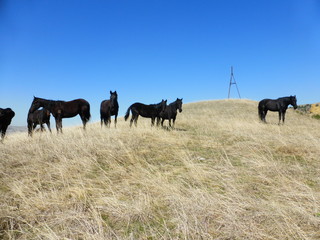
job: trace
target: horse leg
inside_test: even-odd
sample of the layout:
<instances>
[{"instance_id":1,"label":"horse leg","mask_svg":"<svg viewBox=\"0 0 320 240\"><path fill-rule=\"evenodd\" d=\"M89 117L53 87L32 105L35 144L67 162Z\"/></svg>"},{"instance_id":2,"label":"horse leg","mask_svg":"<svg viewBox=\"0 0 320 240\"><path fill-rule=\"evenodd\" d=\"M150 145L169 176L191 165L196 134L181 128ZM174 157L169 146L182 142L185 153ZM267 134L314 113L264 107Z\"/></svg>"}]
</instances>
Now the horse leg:
<instances>
[{"instance_id":1,"label":"horse leg","mask_svg":"<svg viewBox=\"0 0 320 240\"><path fill-rule=\"evenodd\" d=\"M263 113L263 122L266 123L266 117L268 110L264 110Z\"/></svg>"},{"instance_id":2,"label":"horse leg","mask_svg":"<svg viewBox=\"0 0 320 240\"><path fill-rule=\"evenodd\" d=\"M62 128L62 119L61 117L59 125L61 134L63 133Z\"/></svg>"},{"instance_id":3,"label":"horse leg","mask_svg":"<svg viewBox=\"0 0 320 240\"><path fill-rule=\"evenodd\" d=\"M171 125L171 118L169 118L169 127L173 127Z\"/></svg>"},{"instance_id":4,"label":"horse leg","mask_svg":"<svg viewBox=\"0 0 320 240\"><path fill-rule=\"evenodd\" d=\"M165 120L166 119L162 118L161 125L163 128L163 124Z\"/></svg>"},{"instance_id":5,"label":"horse leg","mask_svg":"<svg viewBox=\"0 0 320 240\"><path fill-rule=\"evenodd\" d=\"M285 119L285 117L286 111L283 111L282 116L282 120L284 125Z\"/></svg>"},{"instance_id":6,"label":"horse leg","mask_svg":"<svg viewBox=\"0 0 320 240\"><path fill-rule=\"evenodd\" d=\"M0 130L1 134L1 141L0 141L2 144L5 136L6 130L2 129Z\"/></svg>"},{"instance_id":7,"label":"horse leg","mask_svg":"<svg viewBox=\"0 0 320 240\"><path fill-rule=\"evenodd\" d=\"M58 121L60 120L56 119L56 129L58 134L59 132L59 122Z\"/></svg>"},{"instance_id":8,"label":"horse leg","mask_svg":"<svg viewBox=\"0 0 320 240\"><path fill-rule=\"evenodd\" d=\"M153 127L155 122L155 118L153 116L151 119L151 127Z\"/></svg>"},{"instance_id":9,"label":"horse leg","mask_svg":"<svg viewBox=\"0 0 320 240\"><path fill-rule=\"evenodd\" d=\"M3 142L7 129L9 125L4 124L6 125L0 127L2 128L0 130L1 134L1 144Z\"/></svg>"},{"instance_id":10,"label":"horse leg","mask_svg":"<svg viewBox=\"0 0 320 240\"><path fill-rule=\"evenodd\" d=\"M81 112L80 117L81 118L83 125L83 129L86 130L86 125L88 121L83 112L82 114Z\"/></svg>"},{"instance_id":11,"label":"horse leg","mask_svg":"<svg viewBox=\"0 0 320 240\"><path fill-rule=\"evenodd\" d=\"M40 128L42 133L44 130L43 123L40 123Z\"/></svg>"},{"instance_id":12,"label":"horse leg","mask_svg":"<svg viewBox=\"0 0 320 240\"><path fill-rule=\"evenodd\" d=\"M280 109L279 114L279 121L278 125L280 125L282 116L282 111Z\"/></svg>"},{"instance_id":13,"label":"horse leg","mask_svg":"<svg viewBox=\"0 0 320 240\"><path fill-rule=\"evenodd\" d=\"M132 125L132 123L136 124L134 125L137 126L137 122L139 115L140 114L132 109L131 112L132 110L132 117L130 121L130 128Z\"/></svg>"},{"instance_id":14,"label":"horse leg","mask_svg":"<svg viewBox=\"0 0 320 240\"><path fill-rule=\"evenodd\" d=\"M173 117L173 127L174 129L176 117Z\"/></svg>"},{"instance_id":15,"label":"horse leg","mask_svg":"<svg viewBox=\"0 0 320 240\"><path fill-rule=\"evenodd\" d=\"M136 115L135 118L134 123L137 128L137 122L139 115Z\"/></svg>"},{"instance_id":16,"label":"horse leg","mask_svg":"<svg viewBox=\"0 0 320 240\"><path fill-rule=\"evenodd\" d=\"M60 130L61 134L62 132L62 118L61 117L57 117L55 118L56 124L56 128L58 135Z\"/></svg>"},{"instance_id":17,"label":"horse leg","mask_svg":"<svg viewBox=\"0 0 320 240\"><path fill-rule=\"evenodd\" d=\"M115 123L115 127L116 129L117 121L117 113L115 116L114 125Z\"/></svg>"},{"instance_id":18,"label":"horse leg","mask_svg":"<svg viewBox=\"0 0 320 240\"><path fill-rule=\"evenodd\" d=\"M160 117L157 117L157 123L156 121L157 128L160 124Z\"/></svg>"},{"instance_id":19,"label":"horse leg","mask_svg":"<svg viewBox=\"0 0 320 240\"><path fill-rule=\"evenodd\" d=\"M82 120L83 124L83 129L86 130L86 128L87 120L85 119Z\"/></svg>"},{"instance_id":20,"label":"horse leg","mask_svg":"<svg viewBox=\"0 0 320 240\"><path fill-rule=\"evenodd\" d=\"M28 121L28 136L31 136L32 138L33 132L33 128L34 130L33 125L32 121Z\"/></svg>"},{"instance_id":21,"label":"horse leg","mask_svg":"<svg viewBox=\"0 0 320 240\"><path fill-rule=\"evenodd\" d=\"M106 127L107 124L105 116L104 116L102 117L101 118L101 128L102 128L104 124Z\"/></svg>"},{"instance_id":22,"label":"horse leg","mask_svg":"<svg viewBox=\"0 0 320 240\"><path fill-rule=\"evenodd\" d=\"M50 126L50 122L48 121L46 124L50 132L51 134L52 132Z\"/></svg>"},{"instance_id":23,"label":"horse leg","mask_svg":"<svg viewBox=\"0 0 320 240\"><path fill-rule=\"evenodd\" d=\"M132 127L132 124L135 118L133 114L132 115L130 122L130 127Z\"/></svg>"},{"instance_id":24,"label":"horse leg","mask_svg":"<svg viewBox=\"0 0 320 240\"><path fill-rule=\"evenodd\" d=\"M111 121L111 116L109 114L107 121L107 125L110 129Z\"/></svg>"}]
</instances>

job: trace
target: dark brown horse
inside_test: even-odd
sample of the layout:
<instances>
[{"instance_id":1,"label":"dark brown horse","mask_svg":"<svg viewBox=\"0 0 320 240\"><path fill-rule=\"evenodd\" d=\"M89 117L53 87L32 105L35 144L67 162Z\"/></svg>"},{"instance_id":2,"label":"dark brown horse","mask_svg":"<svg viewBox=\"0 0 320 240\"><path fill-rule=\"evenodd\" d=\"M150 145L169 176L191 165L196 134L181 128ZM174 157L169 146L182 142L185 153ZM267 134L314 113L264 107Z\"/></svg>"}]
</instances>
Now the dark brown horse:
<instances>
[{"instance_id":1,"label":"dark brown horse","mask_svg":"<svg viewBox=\"0 0 320 240\"><path fill-rule=\"evenodd\" d=\"M146 118L151 118L151 124L153 127L156 118L159 116L160 112L164 111L166 107L167 100L162 100L161 102L157 104L153 104L147 105L140 103L135 103L130 106L127 111L125 115L125 121L127 120L130 114L130 109L132 113L132 117L130 121L130 126L131 128L133 121L135 124L135 126L137 126L137 122L139 115Z\"/></svg>"},{"instance_id":2,"label":"dark brown horse","mask_svg":"<svg viewBox=\"0 0 320 240\"><path fill-rule=\"evenodd\" d=\"M29 136L32 136L33 131L39 123L41 131L45 130L43 124L46 124L50 132L51 132L50 123L50 112L46 109L42 108L44 109L37 110L32 113L29 111L27 120L28 126L28 132Z\"/></svg>"},{"instance_id":3,"label":"dark brown horse","mask_svg":"<svg viewBox=\"0 0 320 240\"><path fill-rule=\"evenodd\" d=\"M86 125L90 118L91 117L90 112L90 105L86 100L82 99L78 99L70 101L57 101L34 97L34 99L30 108L29 112L33 113L35 111L39 108L42 107L50 111L54 117L56 122L56 127L58 134L60 130L61 134L62 132L62 118L70 118L75 116L79 114L81 119L83 123L83 127L85 130Z\"/></svg>"},{"instance_id":4,"label":"dark brown horse","mask_svg":"<svg viewBox=\"0 0 320 240\"><path fill-rule=\"evenodd\" d=\"M285 120L285 114L288 107L288 105L292 105L296 110L297 106L297 101L296 96L290 96L288 97L284 97L273 100L274 99L264 99L259 102L258 107L258 111L259 117L261 121L266 122L266 117L268 110L273 111L278 111L279 113L279 125L282 119L283 124Z\"/></svg>"},{"instance_id":5,"label":"dark brown horse","mask_svg":"<svg viewBox=\"0 0 320 240\"><path fill-rule=\"evenodd\" d=\"M115 115L115 128L117 123L117 118L119 109L119 105L117 100L118 98L117 92L116 91L114 92L110 91L110 98L111 99L102 101L100 107L100 111L101 127L103 126L103 122L106 126L110 127L111 121L111 116Z\"/></svg>"},{"instance_id":6,"label":"dark brown horse","mask_svg":"<svg viewBox=\"0 0 320 240\"><path fill-rule=\"evenodd\" d=\"M176 101L173 102L168 105L164 111L160 113L158 118L157 119L157 125L159 125L160 118L162 119L161 124L162 127L165 120L169 120L169 126L172 127L171 124L171 120L173 120L173 128L174 126L177 114L177 111L178 109L181 114L182 110L182 99L177 98Z\"/></svg>"},{"instance_id":7,"label":"dark brown horse","mask_svg":"<svg viewBox=\"0 0 320 240\"><path fill-rule=\"evenodd\" d=\"M0 127L1 139L0 141L2 142L4 138L8 127L11 123L12 118L15 116L15 112L10 108L8 108L4 109L0 108Z\"/></svg>"}]
</instances>

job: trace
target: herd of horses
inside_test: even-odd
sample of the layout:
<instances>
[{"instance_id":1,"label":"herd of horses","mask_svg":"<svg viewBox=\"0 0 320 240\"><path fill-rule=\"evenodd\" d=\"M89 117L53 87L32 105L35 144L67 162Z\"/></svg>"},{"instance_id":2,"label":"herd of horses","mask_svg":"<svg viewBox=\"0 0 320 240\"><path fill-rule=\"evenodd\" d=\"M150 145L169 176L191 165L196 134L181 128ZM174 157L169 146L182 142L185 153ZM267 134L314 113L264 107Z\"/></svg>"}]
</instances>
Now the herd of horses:
<instances>
[{"instance_id":1,"label":"herd of horses","mask_svg":"<svg viewBox=\"0 0 320 240\"><path fill-rule=\"evenodd\" d=\"M50 115L52 114L55 119L57 132L62 134L62 118L70 118L79 115L82 121L84 130L91 116L90 111L90 106L89 102L83 99L77 99L70 101L57 101L34 97L34 98L29 110L27 119L28 131L28 135L32 136L33 132L37 125L40 125L41 132L44 129L43 124L47 124L48 129L51 133L50 122ZM137 121L139 116L147 118L151 118L152 127L157 119L157 125L161 124L163 126L164 121L168 119L170 127L174 127L175 122L178 111L182 112L182 99L177 98L175 101L167 105L167 100L163 100L157 104L151 104L147 105L139 102L133 104L128 108L124 117L126 122L131 112L132 116L130 122L130 128L134 122L137 127ZM275 111L279 112L279 124L285 121L285 114L289 105L292 105L295 110L297 107L297 101L296 96L289 96L276 99L264 99L259 102L258 107L258 112L260 120L266 123L266 116L268 111ZM110 91L110 99L102 101L100 107L101 128L104 125L110 127L111 121L111 116L115 116L114 122L116 127L119 108L117 91ZM10 124L12 119L15 115L15 112L10 108L4 109L0 108L0 125L1 141L4 139L7 129Z\"/></svg>"}]
</instances>

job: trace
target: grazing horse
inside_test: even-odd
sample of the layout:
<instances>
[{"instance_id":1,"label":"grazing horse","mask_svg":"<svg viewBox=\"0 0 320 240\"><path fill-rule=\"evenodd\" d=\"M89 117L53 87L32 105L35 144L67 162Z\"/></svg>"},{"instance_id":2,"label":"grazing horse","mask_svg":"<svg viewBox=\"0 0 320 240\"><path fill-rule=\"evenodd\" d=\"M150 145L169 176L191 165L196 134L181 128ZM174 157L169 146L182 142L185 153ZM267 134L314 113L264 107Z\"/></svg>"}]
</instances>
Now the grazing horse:
<instances>
[{"instance_id":1,"label":"grazing horse","mask_svg":"<svg viewBox=\"0 0 320 240\"><path fill-rule=\"evenodd\" d=\"M266 117L268 110L273 111L278 111L279 113L279 125L281 121L281 118L284 125L285 118L285 114L289 104L291 104L296 110L297 106L297 101L296 96L291 96L289 97L284 97L273 100L274 99L264 99L259 102L258 107L258 111L259 117L261 121L266 122Z\"/></svg>"},{"instance_id":2,"label":"grazing horse","mask_svg":"<svg viewBox=\"0 0 320 240\"><path fill-rule=\"evenodd\" d=\"M159 125L160 119L162 117L161 126L163 126L163 123L166 119L169 120L169 125L171 128L171 118L173 121L173 128L174 126L177 114L177 111L178 109L181 114L182 110L182 99L177 98L176 101L173 102L168 105L164 111L160 113L158 118L157 119L157 125Z\"/></svg>"},{"instance_id":3,"label":"grazing horse","mask_svg":"<svg viewBox=\"0 0 320 240\"><path fill-rule=\"evenodd\" d=\"M4 109L0 108L0 124L1 142L2 142L4 138L8 127L11 123L12 118L15 116L15 112L10 108L8 108Z\"/></svg>"},{"instance_id":4,"label":"grazing horse","mask_svg":"<svg viewBox=\"0 0 320 240\"><path fill-rule=\"evenodd\" d=\"M140 103L135 103L130 106L127 111L125 115L125 122L128 118L130 113L130 109L132 113L132 117L130 121L130 126L131 128L133 121L135 124L135 126L137 126L137 122L139 115L146 118L151 118L151 126L153 126L156 118L158 117L161 112L165 110L166 106L167 100L162 100L161 102L157 104L153 104L147 105Z\"/></svg>"},{"instance_id":5,"label":"grazing horse","mask_svg":"<svg viewBox=\"0 0 320 240\"><path fill-rule=\"evenodd\" d=\"M43 124L46 124L50 132L51 132L50 123L50 111L47 111L49 110L42 108L44 109L37 110L32 113L29 111L27 120L28 126L28 135L31 136L32 136L33 131L39 123L41 131L45 130Z\"/></svg>"},{"instance_id":6,"label":"grazing horse","mask_svg":"<svg viewBox=\"0 0 320 240\"><path fill-rule=\"evenodd\" d=\"M90 105L86 100L82 99L78 99L70 101L57 101L34 97L34 99L30 108L29 112L33 113L36 110L41 107L42 107L50 111L50 113L54 116L56 123L56 127L58 134L60 130L61 134L62 132L62 118L70 118L75 116L79 114L81 119L83 123L83 127L85 130L86 125L90 118L91 117L90 112Z\"/></svg>"},{"instance_id":7,"label":"grazing horse","mask_svg":"<svg viewBox=\"0 0 320 240\"><path fill-rule=\"evenodd\" d=\"M111 121L111 116L115 115L115 126L116 128L118 112L119 108L119 105L117 100L118 96L116 91L114 92L110 91L110 98L111 99L102 101L100 107L100 111L101 127L103 126L103 122L106 126L110 127Z\"/></svg>"}]
</instances>

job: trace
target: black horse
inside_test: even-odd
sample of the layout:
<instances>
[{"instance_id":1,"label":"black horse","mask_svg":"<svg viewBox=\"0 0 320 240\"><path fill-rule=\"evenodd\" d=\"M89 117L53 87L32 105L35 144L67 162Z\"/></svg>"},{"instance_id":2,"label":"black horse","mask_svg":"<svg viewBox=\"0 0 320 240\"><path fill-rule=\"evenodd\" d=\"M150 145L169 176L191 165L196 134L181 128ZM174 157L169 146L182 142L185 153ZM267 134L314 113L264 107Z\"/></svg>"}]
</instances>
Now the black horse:
<instances>
[{"instance_id":1,"label":"black horse","mask_svg":"<svg viewBox=\"0 0 320 240\"><path fill-rule=\"evenodd\" d=\"M8 108L4 109L0 108L0 124L1 142L2 142L4 138L8 127L11 123L12 118L15 116L15 112L10 108Z\"/></svg>"},{"instance_id":2,"label":"black horse","mask_svg":"<svg viewBox=\"0 0 320 240\"><path fill-rule=\"evenodd\" d=\"M90 112L90 105L86 100L82 99L78 99L70 101L57 101L34 97L34 99L30 108L29 112L34 113L38 108L42 107L50 111L54 117L56 122L56 127L58 134L60 130L61 134L62 132L62 118L70 118L75 116L79 114L81 119L83 123L83 127L85 130L86 125L90 118L91 117Z\"/></svg>"},{"instance_id":3,"label":"black horse","mask_svg":"<svg viewBox=\"0 0 320 240\"><path fill-rule=\"evenodd\" d=\"M28 128L28 132L29 136L32 136L33 131L39 123L41 131L45 130L43 124L46 124L50 132L51 132L50 123L50 111L46 110L48 109L42 108L44 109L37 110L32 113L29 111L27 119Z\"/></svg>"},{"instance_id":4,"label":"black horse","mask_svg":"<svg viewBox=\"0 0 320 240\"><path fill-rule=\"evenodd\" d=\"M117 123L117 118L119 109L119 105L117 100L118 98L117 92L116 91L114 92L110 91L110 98L111 99L102 101L100 107L100 111L101 127L103 126L103 122L106 126L110 127L111 121L111 116L115 115L115 128Z\"/></svg>"},{"instance_id":5,"label":"black horse","mask_svg":"<svg viewBox=\"0 0 320 240\"><path fill-rule=\"evenodd\" d=\"M259 102L258 107L258 111L259 117L261 121L266 122L266 117L268 110L273 111L278 111L279 113L279 125L282 119L283 124L285 120L285 114L289 104L291 104L295 110L297 107L297 101L296 96L291 96L287 97L284 97L273 100L274 99L264 99Z\"/></svg>"},{"instance_id":6,"label":"black horse","mask_svg":"<svg viewBox=\"0 0 320 240\"><path fill-rule=\"evenodd\" d=\"M169 125L171 128L171 118L173 121L173 128L174 126L177 114L177 111L178 109L181 114L182 110L182 99L177 98L176 101L173 102L168 105L164 111L159 114L159 117L157 117L157 125L159 125L160 119L160 118L162 119L161 124L162 127L163 125L163 123L166 119L169 120Z\"/></svg>"},{"instance_id":7,"label":"black horse","mask_svg":"<svg viewBox=\"0 0 320 240\"><path fill-rule=\"evenodd\" d=\"M130 113L130 109L132 113L132 117L130 121L130 126L131 128L133 121L137 127L137 122L139 115L146 118L151 118L151 124L153 127L156 118L159 117L159 114L166 109L167 100L162 100L161 102L157 104L153 104L147 105L140 103L135 103L130 106L127 111L125 115L125 122L128 118Z\"/></svg>"}]
</instances>

